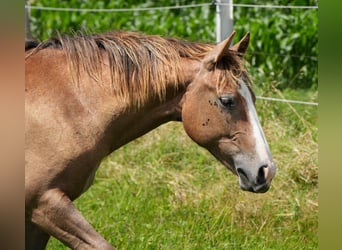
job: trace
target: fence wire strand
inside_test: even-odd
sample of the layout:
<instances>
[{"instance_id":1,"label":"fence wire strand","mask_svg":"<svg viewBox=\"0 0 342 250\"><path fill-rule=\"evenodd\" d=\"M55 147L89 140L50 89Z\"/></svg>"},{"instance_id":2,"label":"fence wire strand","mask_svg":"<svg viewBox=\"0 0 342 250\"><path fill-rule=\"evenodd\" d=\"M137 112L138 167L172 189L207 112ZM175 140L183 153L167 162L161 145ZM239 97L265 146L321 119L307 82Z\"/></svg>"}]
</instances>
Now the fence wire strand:
<instances>
[{"instance_id":1,"label":"fence wire strand","mask_svg":"<svg viewBox=\"0 0 342 250\"><path fill-rule=\"evenodd\" d=\"M266 97L260 96L256 96L257 99L260 99L270 101L275 101L287 103L300 104L307 105L318 106L318 103L314 102L310 102L295 100L282 99L278 98Z\"/></svg>"},{"instance_id":2,"label":"fence wire strand","mask_svg":"<svg viewBox=\"0 0 342 250\"><path fill-rule=\"evenodd\" d=\"M228 6L232 5L234 7L239 7L256 8L262 8L279 9L318 9L318 6L293 6L283 5L285 6L277 5L265 5L251 4L247 4L223 3L219 3L215 2L216 5L224 6Z\"/></svg>"},{"instance_id":3,"label":"fence wire strand","mask_svg":"<svg viewBox=\"0 0 342 250\"><path fill-rule=\"evenodd\" d=\"M213 5L210 3L203 3L205 4L200 4L180 5L171 6L155 7L149 7L129 8L123 8L103 9L92 9L72 8L63 8L51 7L26 5L25 8L38 10L55 11L77 12L129 12L134 11L132 12L145 11L153 11L160 10L179 9L188 8L201 7Z\"/></svg>"}]
</instances>

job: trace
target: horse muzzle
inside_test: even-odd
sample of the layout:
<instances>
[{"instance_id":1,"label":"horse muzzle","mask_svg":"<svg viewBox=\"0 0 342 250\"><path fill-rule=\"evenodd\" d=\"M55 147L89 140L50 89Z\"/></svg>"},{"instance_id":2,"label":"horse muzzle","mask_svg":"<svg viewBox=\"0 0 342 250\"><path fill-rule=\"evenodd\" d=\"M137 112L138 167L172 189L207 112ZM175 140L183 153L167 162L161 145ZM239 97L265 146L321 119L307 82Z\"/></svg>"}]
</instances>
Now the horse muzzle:
<instances>
[{"instance_id":1,"label":"horse muzzle","mask_svg":"<svg viewBox=\"0 0 342 250\"><path fill-rule=\"evenodd\" d=\"M268 191L271 185L272 180L275 175L276 169L275 164L273 161L267 164L262 164L260 167L256 168L238 167L236 168L238 176L239 176L239 181L241 189L245 191L249 191L255 193L264 193Z\"/></svg>"}]
</instances>

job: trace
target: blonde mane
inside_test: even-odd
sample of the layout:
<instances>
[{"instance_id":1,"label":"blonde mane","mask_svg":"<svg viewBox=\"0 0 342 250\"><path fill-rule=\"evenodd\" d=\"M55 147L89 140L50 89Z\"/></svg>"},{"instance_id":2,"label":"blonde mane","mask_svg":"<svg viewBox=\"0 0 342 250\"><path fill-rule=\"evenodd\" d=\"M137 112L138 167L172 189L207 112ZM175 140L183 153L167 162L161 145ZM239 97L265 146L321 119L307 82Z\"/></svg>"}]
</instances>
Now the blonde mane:
<instances>
[{"instance_id":1,"label":"blonde mane","mask_svg":"<svg viewBox=\"0 0 342 250\"><path fill-rule=\"evenodd\" d=\"M28 57L40 50L46 48L51 48L62 49L66 54L71 67L71 72L75 72L76 83L80 76L80 72L84 71L97 81L101 83L101 75L103 66L104 56L108 59L109 66L111 74L111 91L126 103L131 103L134 107L138 107L143 104L152 97L162 100L165 98L166 90L169 86L176 88L185 84L184 79L184 69L181 63L181 58L190 58L194 60L201 60L214 45L205 43L186 42L173 38L165 38L158 36L132 32L115 31L101 34L88 35L80 34L76 34L72 36L58 36L38 44L33 48L29 45ZM229 71L222 78L238 76L244 71L240 61L234 55L230 55L226 61L230 64L223 67Z\"/></svg>"}]
</instances>

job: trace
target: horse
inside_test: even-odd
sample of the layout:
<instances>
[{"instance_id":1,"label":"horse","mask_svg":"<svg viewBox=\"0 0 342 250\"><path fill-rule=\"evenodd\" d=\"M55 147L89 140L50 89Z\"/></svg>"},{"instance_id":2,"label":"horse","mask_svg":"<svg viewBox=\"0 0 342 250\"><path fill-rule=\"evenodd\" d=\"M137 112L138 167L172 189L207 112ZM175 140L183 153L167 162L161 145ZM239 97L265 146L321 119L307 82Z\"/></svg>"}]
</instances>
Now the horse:
<instances>
[{"instance_id":1,"label":"horse","mask_svg":"<svg viewBox=\"0 0 342 250\"><path fill-rule=\"evenodd\" d=\"M25 249L44 250L51 235L72 249L115 249L86 220L72 203L91 186L96 172L103 158L122 146L169 121L177 121L182 122L186 134L198 145L205 148L238 178L242 190L259 193L268 191L276 172L276 167L255 109L255 96L252 90L252 81L247 69L244 56L250 41L249 31L237 44L231 45L236 31L232 32L225 40L217 44L185 41L181 39L126 31L110 31L99 34L88 34L58 35L42 42L29 41L25 46L25 243Z\"/></svg>"}]
</instances>

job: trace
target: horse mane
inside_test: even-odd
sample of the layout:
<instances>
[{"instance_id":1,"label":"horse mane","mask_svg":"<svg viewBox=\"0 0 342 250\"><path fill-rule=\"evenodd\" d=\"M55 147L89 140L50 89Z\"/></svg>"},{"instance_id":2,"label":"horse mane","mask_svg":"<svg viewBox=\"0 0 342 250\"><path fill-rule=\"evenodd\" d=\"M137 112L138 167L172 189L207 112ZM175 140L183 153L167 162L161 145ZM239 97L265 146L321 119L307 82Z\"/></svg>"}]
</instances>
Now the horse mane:
<instances>
[{"instance_id":1,"label":"horse mane","mask_svg":"<svg viewBox=\"0 0 342 250\"><path fill-rule=\"evenodd\" d=\"M80 33L69 36L58 35L43 42L39 43L35 42L25 43L26 57L27 58L41 50L46 48L55 49L62 49L66 55L71 67L71 72L75 72L76 79L79 79L80 73L84 71L97 81L101 83L101 74L104 63L104 56L108 57L108 62L111 74L111 89L117 96L121 97L124 102L131 103L135 106L139 106L144 103L152 96L161 100L165 98L166 94L166 90L170 85L177 88L184 83L184 70L181 64L181 58L190 58L194 60L200 60L212 49L214 45L207 43L200 43L184 41L174 38L164 38L160 36L152 35L147 35L135 32L119 31L112 31L101 34L88 35ZM244 72L238 57L232 54L225 60L227 64L225 68L230 68L235 64L234 75L238 75ZM221 78L232 77L225 74Z\"/></svg>"},{"instance_id":2,"label":"horse mane","mask_svg":"<svg viewBox=\"0 0 342 250\"><path fill-rule=\"evenodd\" d=\"M25 40L25 52L26 52L32 49L37 47L39 44L39 42L35 40Z\"/></svg>"}]
</instances>

